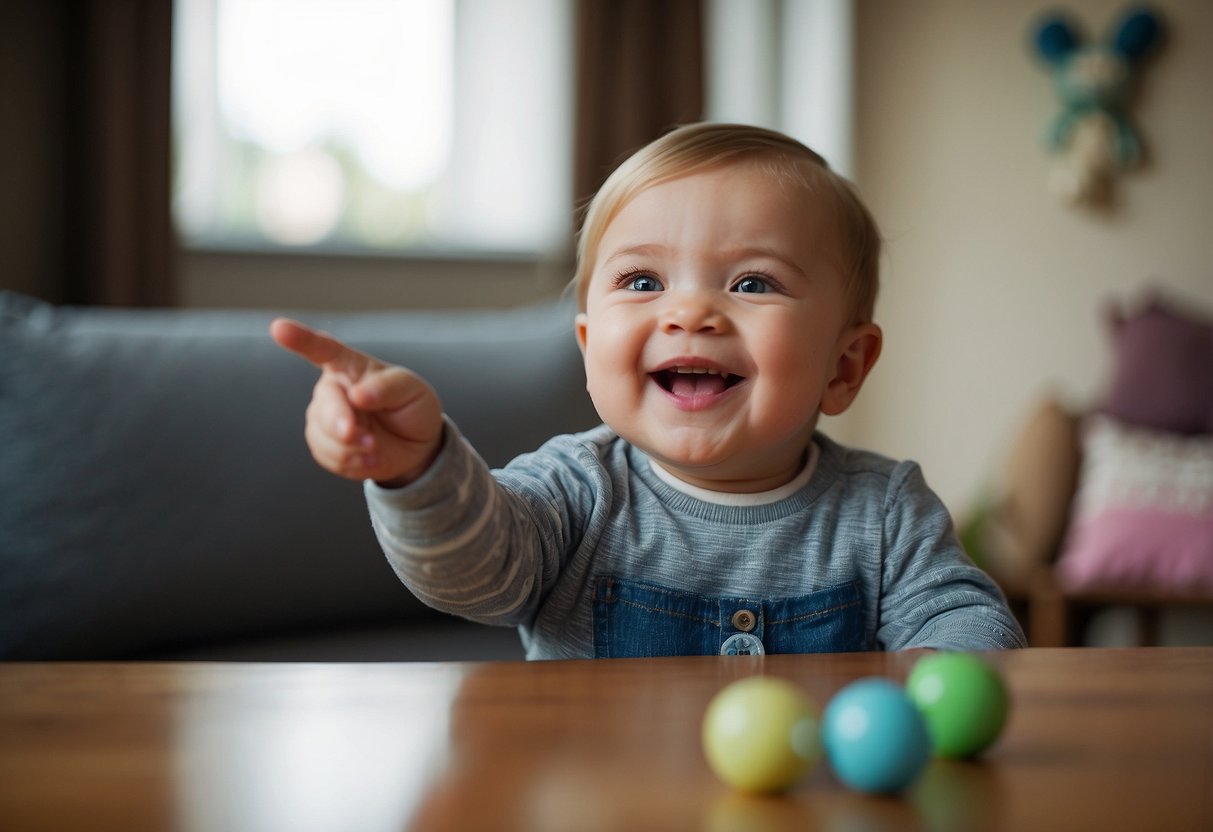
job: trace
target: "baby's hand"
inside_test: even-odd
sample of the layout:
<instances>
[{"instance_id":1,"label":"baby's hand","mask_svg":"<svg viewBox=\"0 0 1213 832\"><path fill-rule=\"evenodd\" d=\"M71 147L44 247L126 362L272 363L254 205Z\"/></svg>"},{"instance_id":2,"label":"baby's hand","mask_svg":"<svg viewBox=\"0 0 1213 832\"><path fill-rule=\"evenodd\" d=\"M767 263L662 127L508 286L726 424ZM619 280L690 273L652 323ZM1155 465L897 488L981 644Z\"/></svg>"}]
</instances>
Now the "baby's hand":
<instances>
[{"instance_id":1,"label":"baby's hand","mask_svg":"<svg viewBox=\"0 0 1213 832\"><path fill-rule=\"evenodd\" d=\"M388 487L400 487L420 477L440 451L443 433L442 407L435 392L421 377L401 367L389 365L353 349L330 336L288 319L280 318L271 322L270 334L279 345L317 365L322 371L306 413L305 439L315 460L324 468L347 479L372 479Z\"/></svg>"}]
</instances>

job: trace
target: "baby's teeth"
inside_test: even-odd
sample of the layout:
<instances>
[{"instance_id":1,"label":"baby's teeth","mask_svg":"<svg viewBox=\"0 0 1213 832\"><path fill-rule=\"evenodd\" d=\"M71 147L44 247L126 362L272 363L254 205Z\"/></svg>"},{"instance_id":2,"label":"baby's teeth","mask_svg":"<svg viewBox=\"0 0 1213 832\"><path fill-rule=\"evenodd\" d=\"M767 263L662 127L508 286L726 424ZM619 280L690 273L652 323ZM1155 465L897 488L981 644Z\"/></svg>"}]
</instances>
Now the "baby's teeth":
<instances>
[{"instance_id":1,"label":"baby's teeth","mask_svg":"<svg viewBox=\"0 0 1213 832\"><path fill-rule=\"evenodd\" d=\"M675 372L679 374L708 374L719 375L723 373L714 369L702 367L679 366L675 368Z\"/></svg>"}]
</instances>

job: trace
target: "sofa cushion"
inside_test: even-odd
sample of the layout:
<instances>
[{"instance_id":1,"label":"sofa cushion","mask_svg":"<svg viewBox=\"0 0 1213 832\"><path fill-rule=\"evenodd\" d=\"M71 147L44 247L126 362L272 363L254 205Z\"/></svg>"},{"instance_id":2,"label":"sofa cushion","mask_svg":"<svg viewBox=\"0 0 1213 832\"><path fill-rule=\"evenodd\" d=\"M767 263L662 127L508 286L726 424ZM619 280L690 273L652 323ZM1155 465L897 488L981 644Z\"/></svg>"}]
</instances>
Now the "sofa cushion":
<instances>
[{"instance_id":1,"label":"sofa cushion","mask_svg":"<svg viewBox=\"0 0 1213 832\"><path fill-rule=\"evenodd\" d=\"M1070 524L1057 567L1059 583L1068 592L1128 591L1213 597L1213 433L1191 436L1127 425L1099 413L1086 418L1082 431L1083 466Z\"/></svg>"},{"instance_id":2,"label":"sofa cushion","mask_svg":"<svg viewBox=\"0 0 1213 832\"><path fill-rule=\"evenodd\" d=\"M1109 314L1114 350L1113 377L1103 412L1123 422L1153 429L1190 434L1213 433L1213 331L1213 323L1196 312L1159 297L1152 297L1144 307L1129 313L1113 310Z\"/></svg>"},{"instance_id":3,"label":"sofa cushion","mask_svg":"<svg viewBox=\"0 0 1213 832\"><path fill-rule=\"evenodd\" d=\"M964 526L964 542L971 555L1009 590L1023 591L1040 568L1054 558L1066 528L1070 504L1080 468L1079 417L1066 409L1050 395L1039 403L1011 446L1006 471L996 493Z\"/></svg>"},{"instance_id":4,"label":"sofa cushion","mask_svg":"<svg viewBox=\"0 0 1213 832\"><path fill-rule=\"evenodd\" d=\"M359 485L318 469L302 439L304 411L318 371L274 345L266 331L274 313L246 311L119 310L53 307L19 295L0 292L0 548L0 659L121 658L242 638L285 634L319 627L406 621L416 616L434 617L397 580L374 542ZM516 310L370 313L289 313L385 360L407 365L428 379L461 429L492 465L500 465L555 434L595 425L572 332L572 308L554 302Z\"/></svg>"}]
</instances>

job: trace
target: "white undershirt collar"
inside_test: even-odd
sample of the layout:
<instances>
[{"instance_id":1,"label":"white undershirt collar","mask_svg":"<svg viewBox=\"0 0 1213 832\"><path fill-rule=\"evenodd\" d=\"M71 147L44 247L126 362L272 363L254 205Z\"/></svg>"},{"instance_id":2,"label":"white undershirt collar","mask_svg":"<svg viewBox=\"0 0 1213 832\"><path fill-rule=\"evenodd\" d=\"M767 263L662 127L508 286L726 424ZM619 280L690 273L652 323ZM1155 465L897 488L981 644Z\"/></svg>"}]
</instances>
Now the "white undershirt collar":
<instances>
[{"instance_id":1,"label":"white undershirt collar","mask_svg":"<svg viewBox=\"0 0 1213 832\"><path fill-rule=\"evenodd\" d=\"M663 482L678 491L703 501L721 505L747 507L771 504L785 499L798 491L811 479L819 457L819 447L812 440L809 444L806 462L799 474L791 482L772 490L753 493L739 493L714 491L689 484L679 479L646 456L651 470Z\"/></svg>"}]
</instances>

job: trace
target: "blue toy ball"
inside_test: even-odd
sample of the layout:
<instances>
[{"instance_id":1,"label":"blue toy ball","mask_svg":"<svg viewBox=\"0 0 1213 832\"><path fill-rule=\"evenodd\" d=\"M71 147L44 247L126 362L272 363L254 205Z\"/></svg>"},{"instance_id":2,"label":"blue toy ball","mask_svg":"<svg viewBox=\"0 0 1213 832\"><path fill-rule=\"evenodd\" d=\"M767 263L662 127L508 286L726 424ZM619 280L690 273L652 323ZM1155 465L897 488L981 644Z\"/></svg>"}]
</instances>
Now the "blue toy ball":
<instances>
[{"instance_id":1,"label":"blue toy ball","mask_svg":"<svg viewBox=\"0 0 1213 832\"><path fill-rule=\"evenodd\" d=\"M822 727L823 743L834 771L841 781L853 789L871 793L891 793L901 791L918 777L931 758L931 741L922 715L902 688L884 679L873 677L855 682L842 689L829 703L823 715Z\"/></svg>"}]
</instances>

